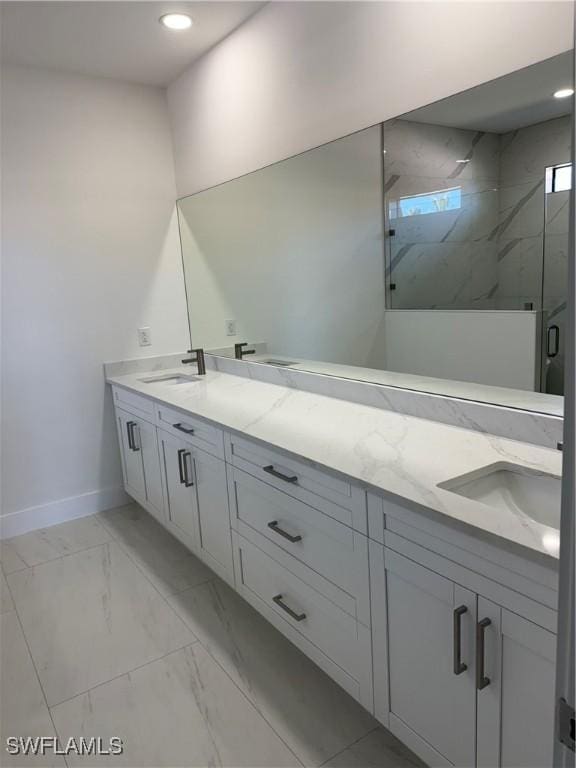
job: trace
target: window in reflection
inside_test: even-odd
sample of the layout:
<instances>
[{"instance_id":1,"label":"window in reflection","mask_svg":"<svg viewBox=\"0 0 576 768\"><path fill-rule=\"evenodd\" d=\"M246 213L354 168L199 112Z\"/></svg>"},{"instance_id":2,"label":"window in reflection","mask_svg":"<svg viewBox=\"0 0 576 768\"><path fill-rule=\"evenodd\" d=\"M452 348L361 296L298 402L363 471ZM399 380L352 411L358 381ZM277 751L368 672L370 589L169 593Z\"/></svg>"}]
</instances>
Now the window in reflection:
<instances>
[{"instance_id":1,"label":"window in reflection","mask_svg":"<svg viewBox=\"0 0 576 768\"><path fill-rule=\"evenodd\" d=\"M390 219L435 213L456 210L461 208L461 187L453 187L420 194L401 197L397 200L390 201L389 210Z\"/></svg>"},{"instance_id":2,"label":"window in reflection","mask_svg":"<svg viewBox=\"0 0 576 768\"><path fill-rule=\"evenodd\" d=\"M546 193L552 193L566 191L570 190L572 186L572 164L561 164L546 168Z\"/></svg>"}]
</instances>

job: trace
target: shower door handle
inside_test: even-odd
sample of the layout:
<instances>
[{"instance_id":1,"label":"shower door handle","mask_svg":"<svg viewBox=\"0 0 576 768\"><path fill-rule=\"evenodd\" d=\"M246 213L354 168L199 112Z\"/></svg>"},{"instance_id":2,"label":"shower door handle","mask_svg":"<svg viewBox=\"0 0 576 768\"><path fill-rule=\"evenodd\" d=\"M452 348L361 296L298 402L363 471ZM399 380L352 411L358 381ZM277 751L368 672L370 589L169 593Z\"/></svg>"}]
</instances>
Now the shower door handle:
<instances>
[{"instance_id":1,"label":"shower door handle","mask_svg":"<svg viewBox=\"0 0 576 768\"><path fill-rule=\"evenodd\" d=\"M558 355L559 349L560 330L558 325L553 324L548 327L547 334L547 354L548 358L553 358Z\"/></svg>"}]
</instances>

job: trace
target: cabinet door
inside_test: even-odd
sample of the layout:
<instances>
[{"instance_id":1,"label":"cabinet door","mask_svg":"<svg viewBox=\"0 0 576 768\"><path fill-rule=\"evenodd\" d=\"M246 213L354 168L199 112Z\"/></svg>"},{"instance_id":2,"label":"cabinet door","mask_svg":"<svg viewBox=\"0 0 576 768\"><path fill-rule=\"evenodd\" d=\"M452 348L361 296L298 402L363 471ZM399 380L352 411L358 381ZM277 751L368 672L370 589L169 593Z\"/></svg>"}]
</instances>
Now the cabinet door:
<instances>
[{"instance_id":1,"label":"cabinet door","mask_svg":"<svg viewBox=\"0 0 576 768\"><path fill-rule=\"evenodd\" d=\"M185 535L190 547L196 550L198 541L197 530L197 505L191 449L183 442L164 432L160 432L160 446L164 471L166 498L166 515L168 523L175 526Z\"/></svg>"},{"instance_id":2,"label":"cabinet door","mask_svg":"<svg viewBox=\"0 0 576 768\"><path fill-rule=\"evenodd\" d=\"M191 449L192 460L198 507L198 555L223 578L233 584L233 563L230 521L225 462L199 449Z\"/></svg>"},{"instance_id":3,"label":"cabinet door","mask_svg":"<svg viewBox=\"0 0 576 768\"><path fill-rule=\"evenodd\" d=\"M475 762L475 744L476 698L474 674L473 637L476 620L476 595L443 577L386 548L384 552L388 622L389 688L390 729L431 765L473 766ZM459 672L455 670L456 662L460 663Z\"/></svg>"},{"instance_id":4,"label":"cabinet door","mask_svg":"<svg viewBox=\"0 0 576 768\"><path fill-rule=\"evenodd\" d=\"M160 461L156 427L141 419L136 419L141 448L144 472L147 508L160 522L164 522L163 499Z\"/></svg>"},{"instance_id":5,"label":"cabinet door","mask_svg":"<svg viewBox=\"0 0 576 768\"><path fill-rule=\"evenodd\" d=\"M478 622L488 619L491 623L484 627L479 657L480 671L485 679L482 687L477 693L478 719L478 768L540 768L553 764L555 657L556 638L554 634L480 597L478 603Z\"/></svg>"},{"instance_id":6,"label":"cabinet door","mask_svg":"<svg viewBox=\"0 0 576 768\"><path fill-rule=\"evenodd\" d=\"M127 492L139 501L144 502L146 498L146 489L140 435L138 428L138 420L125 412L117 409L116 413L124 479L124 484Z\"/></svg>"}]
</instances>

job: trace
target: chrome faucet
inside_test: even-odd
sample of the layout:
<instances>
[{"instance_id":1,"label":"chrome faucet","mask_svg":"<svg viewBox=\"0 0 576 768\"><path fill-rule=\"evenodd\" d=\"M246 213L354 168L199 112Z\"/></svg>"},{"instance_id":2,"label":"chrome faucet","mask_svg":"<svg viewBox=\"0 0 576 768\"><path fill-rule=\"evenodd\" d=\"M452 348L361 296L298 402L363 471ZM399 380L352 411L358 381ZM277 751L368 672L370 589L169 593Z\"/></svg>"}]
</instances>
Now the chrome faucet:
<instances>
[{"instance_id":1,"label":"chrome faucet","mask_svg":"<svg viewBox=\"0 0 576 768\"><path fill-rule=\"evenodd\" d=\"M235 359L242 360L244 356L253 354L257 353L255 349L250 349L244 350L243 348L249 344L246 342L242 343L237 343L234 345Z\"/></svg>"},{"instance_id":2,"label":"chrome faucet","mask_svg":"<svg viewBox=\"0 0 576 768\"><path fill-rule=\"evenodd\" d=\"M181 360L182 364L186 364L197 363L198 371L198 375L205 375L206 373L205 358L204 351L201 347L197 349L192 349L188 350L188 353L194 355L193 357Z\"/></svg>"}]
</instances>

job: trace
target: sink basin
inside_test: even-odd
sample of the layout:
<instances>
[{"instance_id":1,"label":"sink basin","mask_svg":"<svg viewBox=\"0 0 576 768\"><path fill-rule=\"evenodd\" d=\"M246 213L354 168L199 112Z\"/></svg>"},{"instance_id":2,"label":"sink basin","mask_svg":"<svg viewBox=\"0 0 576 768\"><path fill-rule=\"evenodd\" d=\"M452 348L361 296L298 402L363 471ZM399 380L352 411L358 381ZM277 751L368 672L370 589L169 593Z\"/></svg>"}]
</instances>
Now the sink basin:
<instances>
[{"instance_id":1,"label":"sink basin","mask_svg":"<svg viewBox=\"0 0 576 768\"><path fill-rule=\"evenodd\" d=\"M164 374L162 375L139 379L143 383L152 383L181 384L200 381L202 380L200 376L181 374Z\"/></svg>"},{"instance_id":2,"label":"sink basin","mask_svg":"<svg viewBox=\"0 0 576 768\"><path fill-rule=\"evenodd\" d=\"M561 479L557 476L541 472L508 462L498 462L481 469L452 479L439 484L439 487L459 495L499 509L504 509L519 515L524 515L541 524L559 530L560 523Z\"/></svg>"},{"instance_id":3,"label":"sink basin","mask_svg":"<svg viewBox=\"0 0 576 768\"><path fill-rule=\"evenodd\" d=\"M295 362L291 361L280 360L274 359L266 359L258 362L262 362L260 363L281 367L288 367L296 364Z\"/></svg>"}]
</instances>

